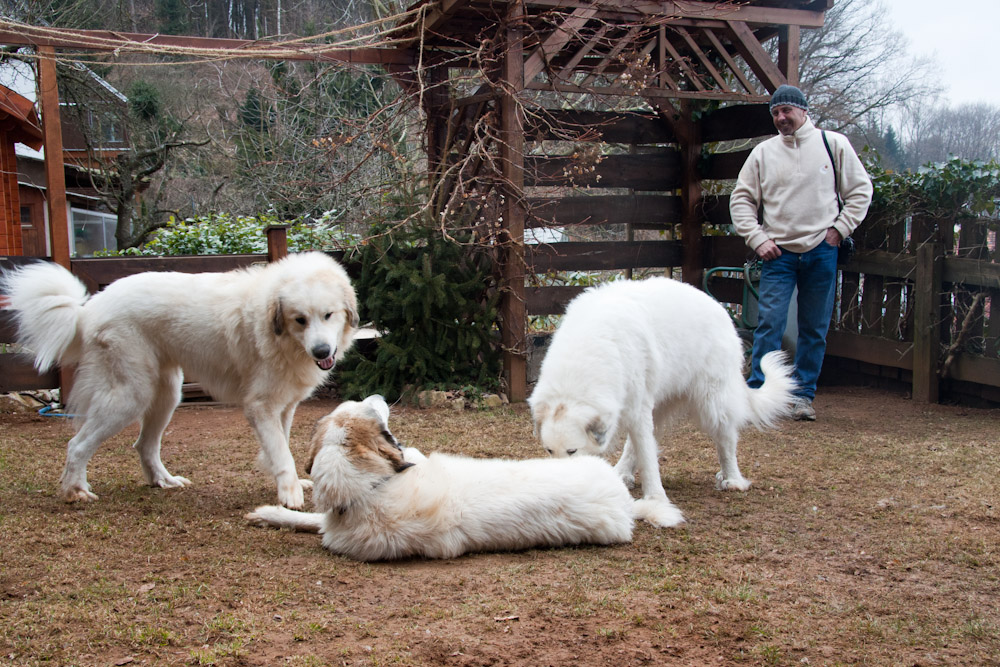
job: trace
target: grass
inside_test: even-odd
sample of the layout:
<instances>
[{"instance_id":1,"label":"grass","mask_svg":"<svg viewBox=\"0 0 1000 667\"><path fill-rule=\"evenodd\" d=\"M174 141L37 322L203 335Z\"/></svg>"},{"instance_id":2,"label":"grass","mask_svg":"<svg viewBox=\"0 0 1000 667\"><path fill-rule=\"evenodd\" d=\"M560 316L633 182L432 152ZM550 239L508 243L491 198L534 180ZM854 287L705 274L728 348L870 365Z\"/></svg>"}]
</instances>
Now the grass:
<instances>
[{"instance_id":1,"label":"grass","mask_svg":"<svg viewBox=\"0 0 1000 667\"><path fill-rule=\"evenodd\" d=\"M168 430L163 450L167 467L195 482L190 488L166 491L142 487L130 430L100 448L89 472L99 502L68 506L54 496L69 429L66 423L22 413L0 414L0 665L162 665L632 665L825 665L1000 664L1000 522L998 477L1000 412L948 406L925 406L880 392L832 388L820 392L816 424L785 424L779 431L743 434L740 465L755 485L746 493L716 493L711 482L716 468L712 443L684 424L663 443L661 467L667 492L690 519L680 528L662 531L640 523L631 544L474 555L453 560L363 564L323 552L317 536L259 529L244 524L242 514L258 504L273 502L273 485L253 468L257 446L238 412L228 408L181 407ZM478 456L539 456L523 405L492 411L394 411L393 429L405 444ZM299 462L313 422L332 404L312 401L301 406L292 433Z\"/></svg>"}]
</instances>

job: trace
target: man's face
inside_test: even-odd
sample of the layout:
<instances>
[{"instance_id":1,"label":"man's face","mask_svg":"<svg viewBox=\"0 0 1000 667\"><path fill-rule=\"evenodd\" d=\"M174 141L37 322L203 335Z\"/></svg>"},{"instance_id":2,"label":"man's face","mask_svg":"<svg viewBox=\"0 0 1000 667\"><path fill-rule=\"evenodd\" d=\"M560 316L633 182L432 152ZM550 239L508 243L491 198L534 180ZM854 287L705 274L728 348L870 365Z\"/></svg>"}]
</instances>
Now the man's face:
<instances>
[{"instance_id":1,"label":"man's face","mask_svg":"<svg viewBox=\"0 0 1000 667\"><path fill-rule=\"evenodd\" d=\"M793 134L796 130L800 128L805 121L807 113L804 109L788 105L778 105L771 109L772 120L774 125L780 134L787 136Z\"/></svg>"}]
</instances>

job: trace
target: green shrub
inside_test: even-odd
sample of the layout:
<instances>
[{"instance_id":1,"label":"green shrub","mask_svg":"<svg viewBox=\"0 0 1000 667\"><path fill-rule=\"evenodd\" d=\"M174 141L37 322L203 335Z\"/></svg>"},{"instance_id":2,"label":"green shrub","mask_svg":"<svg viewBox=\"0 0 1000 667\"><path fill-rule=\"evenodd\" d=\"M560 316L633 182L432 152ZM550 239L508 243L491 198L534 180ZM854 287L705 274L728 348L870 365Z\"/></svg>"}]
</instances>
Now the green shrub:
<instances>
[{"instance_id":1,"label":"green shrub","mask_svg":"<svg viewBox=\"0 0 1000 667\"><path fill-rule=\"evenodd\" d=\"M379 392L389 400L397 399L408 385L416 389L435 387L441 388L474 387L482 391L496 390L500 374L499 334L495 325L499 295L495 283L492 260L483 248L447 238L438 230L417 227L409 229L376 229L369 241L353 249L349 261L361 263L361 277L356 282L362 321L370 321L382 335L367 356L355 351L341 364L339 376L340 388L345 397L358 398Z\"/></svg>"},{"instance_id":2,"label":"green shrub","mask_svg":"<svg viewBox=\"0 0 1000 667\"><path fill-rule=\"evenodd\" d=\"M172 217L166 226L156 231L147 243L137 248L131 248L118 252L100 253L106 256L159 256L237 254L261 254L267 252L266 227L276 224L288 224L287 236L289 252L342 249L355 245L357 237L347 232L334 220L335 212L329 212L316 219L301 217L291 221L281 221L274 215L240 216L224 213L217 213L180 220Z\"/></svg>"}]
</instances>

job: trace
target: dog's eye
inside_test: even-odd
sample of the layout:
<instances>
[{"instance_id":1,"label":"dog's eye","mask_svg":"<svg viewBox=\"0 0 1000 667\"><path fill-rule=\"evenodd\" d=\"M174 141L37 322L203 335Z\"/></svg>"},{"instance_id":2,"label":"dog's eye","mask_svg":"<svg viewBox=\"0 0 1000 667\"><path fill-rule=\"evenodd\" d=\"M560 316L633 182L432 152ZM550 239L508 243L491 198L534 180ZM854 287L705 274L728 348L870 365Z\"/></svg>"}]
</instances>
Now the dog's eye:
<instances>
[{"instance_id":1,"label":"dog's eye","mask_svg":"<svg viewBox=\"0 0 1000 667\"><path fill-rule=\"evenodd\" d=\"M307 322L307 318L303 316L295 317L295 321L299 324L304 326Z\"/></svg>"},{"instance_id":2,"label":"dog's eye","mask_svg":"<svg viewBox=\"0 0 1000 667\"><path fill-rule=\"evenodd\" d=\"M329 312L325 314L324 318L325 320L329 320L331 318L332 314L333 313Z\"/></svg>"}]
</instances>

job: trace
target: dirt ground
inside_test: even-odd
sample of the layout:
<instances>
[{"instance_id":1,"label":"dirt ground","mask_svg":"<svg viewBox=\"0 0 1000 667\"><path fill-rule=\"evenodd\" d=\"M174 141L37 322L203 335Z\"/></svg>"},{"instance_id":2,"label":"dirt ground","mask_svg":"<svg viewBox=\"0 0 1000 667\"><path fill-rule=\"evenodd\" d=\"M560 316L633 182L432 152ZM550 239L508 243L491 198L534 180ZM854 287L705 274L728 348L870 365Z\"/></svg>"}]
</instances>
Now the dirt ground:
<instances>
[{"instance_id":1,"label":"dirt ground","mask_svg":"<svg viewBox=\"0 0 1000 667\"><path fill-rule=\"evenodd\" d=\"M817 423L787 423L774 432L747 431L741 442L740 464L755 486L747 493L714 491L715 453L706 438L683 425L662 446L662 472L667 492L690 520L682 528L663 530L639 524L632 544L472 555L452 560L362 564L323 551L317 536L252 527L241 518L249 508L276 500L273 483L255 469L256 444L239 411L226 406L179 408L165 438L164 461L171 472L190 478L194 486L167 491L143 487L131 430L100 449L89 467L97 502L67 506L54 496L71 427L65 419L39 416L1 400L0 429L0 665L615 665L1000 665L1000 482L1000 411L925 405L870 389L826 388L817 399ZM485 411L395 409L391 423L400 440L424 450L522 458L539 455L525 406ZM336 402L316 399L300 406L292 442L301 467L311 426Z\"/></svg>"}]
</instances>

